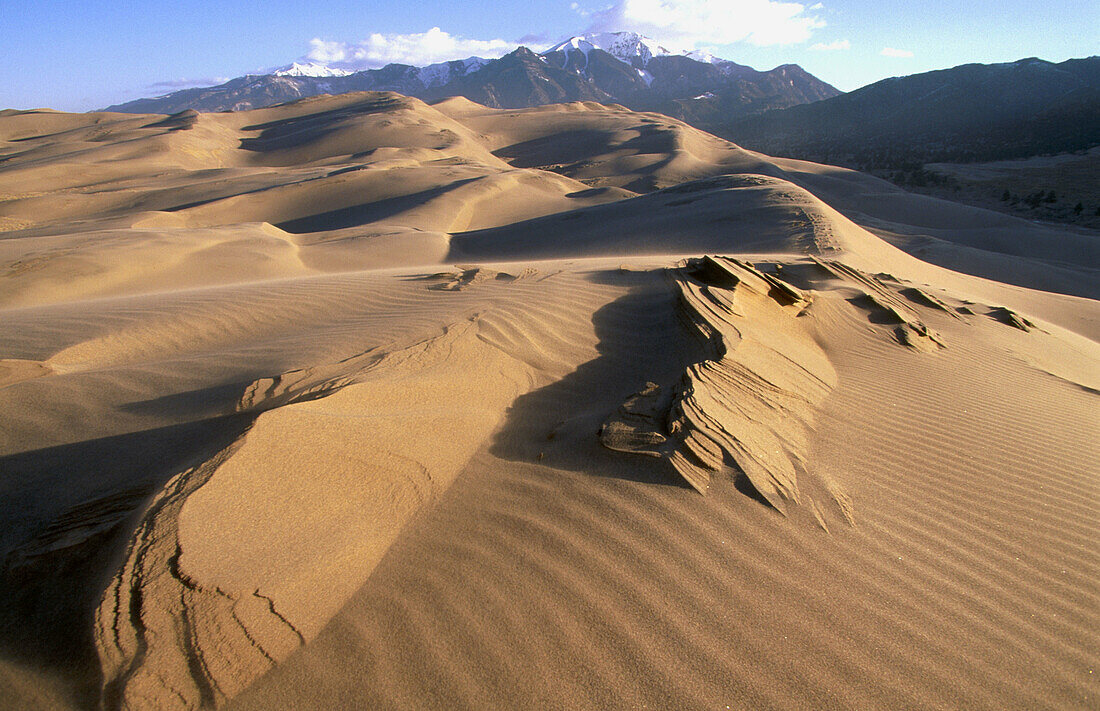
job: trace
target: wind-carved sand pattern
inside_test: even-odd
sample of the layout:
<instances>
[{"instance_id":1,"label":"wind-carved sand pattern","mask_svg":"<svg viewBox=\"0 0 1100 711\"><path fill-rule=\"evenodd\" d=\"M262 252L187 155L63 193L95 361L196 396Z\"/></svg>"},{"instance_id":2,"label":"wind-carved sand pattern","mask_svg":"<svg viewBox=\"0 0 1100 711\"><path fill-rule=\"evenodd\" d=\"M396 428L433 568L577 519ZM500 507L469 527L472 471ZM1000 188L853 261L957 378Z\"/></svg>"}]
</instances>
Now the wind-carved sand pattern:
<instances>
[{"instance_id":1,"label":"wind-carved sand pattern","mask_svg":"<svg viewBox=\"0 0 1100 711\"><path fill-rule=\"evenodd\" d=\"M455 271L432 274L425 278L433 282L427 287L432 290L443 291L460 291L484 282L494 280L507 283L536 276L539 272L533 268L526 268L514 274L507 272L502 272L476 265L455 265Z\"/></svg>"},{"instance_id":2,"label":"wind-carved sand pattern","mask_svg":"<svg viewBox=\"0 0 1100 711\"><path fill-rule=\"evenodd\" d=\"M881 314L890 322L899 324L894 330L894 334L899 343L920 351L932 351L945 346L940 336L926 326L914 309L906 303L877 277L863 272L839 261L821 259L811 256L812 261L832 276L862 292L862 296L857 299L857 303ZM928 305L955 315L940 301L917 289L913 289Z\"/></svg>"},{"instance_id":3,"label":"wind-carved sand pattern","mask_svg":"<svg viewBox=\"0 0 1100 711\"><path fill-rule=\"evenodd\" d=\"M774 508L785 513L789 503L804 503L798 477L807 477L806 454L815 411L836 384L836 373L800 317L812 304L811 296L739 259L709 256L686 261L670 274L678 290L681 317L690 333L700 339L709 357L688 367L679 383L665 388L653 383L627 400L600 431L601 442L610 449L666 457L691 486L705 495L713 474L741 471L756 492ZM848 497L832 482L823 482L847 519L851 517ZM824 527L824 520L818 502L807 502Z\"/></svg>"}]
</instances>

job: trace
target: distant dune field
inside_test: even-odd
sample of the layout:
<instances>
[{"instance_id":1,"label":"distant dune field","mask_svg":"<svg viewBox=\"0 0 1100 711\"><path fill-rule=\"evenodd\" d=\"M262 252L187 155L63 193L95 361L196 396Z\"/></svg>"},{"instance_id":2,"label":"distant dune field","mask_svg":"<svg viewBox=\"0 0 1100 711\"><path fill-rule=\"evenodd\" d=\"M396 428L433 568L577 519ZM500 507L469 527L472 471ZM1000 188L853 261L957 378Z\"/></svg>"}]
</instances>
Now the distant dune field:
<instances>
[{"instance_id":1,"label":"distant dune field","mask_svg":"<svg viewBox=\"0 0 1100 711\"><path fill-rule=\"evenodd\" d=\"M586 102L503 111L452 98L433 105L392 93L354 93L238 113L157 115L0 111L0 695L18 709L545 708L1091 709L1100 705L1100 304L1100 237L1091 230L1064 228L918 195L853 170L756 154L661 115Z\"/></svg>"}]
</instances>

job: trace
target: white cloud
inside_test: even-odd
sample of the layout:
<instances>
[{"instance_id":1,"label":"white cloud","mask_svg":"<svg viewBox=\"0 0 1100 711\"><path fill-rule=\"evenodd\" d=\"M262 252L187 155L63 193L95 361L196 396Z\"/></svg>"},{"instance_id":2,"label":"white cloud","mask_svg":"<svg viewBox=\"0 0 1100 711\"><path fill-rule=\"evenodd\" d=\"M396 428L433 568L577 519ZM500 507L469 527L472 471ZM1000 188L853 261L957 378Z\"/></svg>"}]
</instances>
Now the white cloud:
<instances>
[{"instance_id":1,"label":"white cloud","mask_svg":"<svg viewBox=\"0 0 1100 711\"><path fill-rule=\"evenodd\" d=\"M372 34L364 40L350 43L313 38L310 42L311 49L304 59L351 71L376 68L392 63L400 63L418 66L475 56L494 58L502 56L518 47L515 43L498 39L485 40L469 39L449 34L438 27L434 27L426 32L406 34Z\"/></svg>"},{"instance_id":2,"label":"white cloud","mask_svg":"<svg viewBox=\"0 0 1100 711\"><path fill-rule=\"evenodd\" d=\"M891 47L884 47L880 53L882 56L899 58L911 58L915 54L911 51L893 48Z\"/></svg>"},{"instance_id":3,"label":"white cloud","mask_svg":"<svg viewBox=\"0 0 1100 711\"><path fill-rule=\"evenodd\" d=\"M828 51L849 50L851 46L850 40L844 39L842 40L838 40L828 43L817 43L810 46L809 49L816 51Z\"/></svg>"},{"instance_id":4,"label":"white cloud","mask_svg":"<svg viewBox=\"0 0 1100 711\"><path fill-rule=\"evenodd\" d=\"M809 40L813 31L825 26L824 20L812 13L822 8L820 3L810 7L800 3L769 0L619 0L591 14L593 21L590 31L636 31L678 48L689 49L704 45L721 45L744 41L760 46L794 44Z\"/></svg>"}]
</instances>

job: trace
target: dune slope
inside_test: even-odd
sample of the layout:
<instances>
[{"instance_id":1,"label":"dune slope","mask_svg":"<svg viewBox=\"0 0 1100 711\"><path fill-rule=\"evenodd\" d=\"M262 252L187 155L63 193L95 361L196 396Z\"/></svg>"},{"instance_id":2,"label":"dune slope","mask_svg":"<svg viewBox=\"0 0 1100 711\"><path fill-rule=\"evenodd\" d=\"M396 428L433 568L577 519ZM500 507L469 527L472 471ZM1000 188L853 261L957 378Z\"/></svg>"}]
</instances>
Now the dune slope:
<instances>
[{"instance_id":1,"label":"dune slope","mask_svg":"<svg viewBox=\"0 0 1100 711\"><path fill-rule=\"evenodd\" d=\"M392 93L316 98L247 113L159 116L2 112L0 131L0 694L24 708L943 708L1094 708L1099 702L1094 653L1100 645L1100 450L1100 329L1098 237L912 195L855 171L758 155L664 117L586 102L506 112L451 98L434 106Z\"/></svg>"}]
</instances>

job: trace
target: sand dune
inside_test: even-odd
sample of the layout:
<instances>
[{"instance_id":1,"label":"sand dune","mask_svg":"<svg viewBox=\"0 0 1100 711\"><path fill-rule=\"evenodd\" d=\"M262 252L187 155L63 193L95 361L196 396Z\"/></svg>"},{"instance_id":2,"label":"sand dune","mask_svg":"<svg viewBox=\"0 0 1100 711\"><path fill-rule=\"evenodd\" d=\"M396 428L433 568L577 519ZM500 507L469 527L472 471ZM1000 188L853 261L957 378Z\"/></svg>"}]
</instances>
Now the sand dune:
<instances>
[{"instance_id":1,"label":"sand dune","mask_svg":"<svg viewBox=\"0 0 1100 711\"><path fill-rule=\"evenodd\" d=\"M1095 650L1100 647L1100 450L1099 237L915 195L854 171L755 154L665 117L587 102L508 112L452 98L432 106L393 93L327 96L251 112L162 116L0 111L0 630L0 692L18 708L1094 708L1099 702Z\"/></svg>"}]
</instances>

